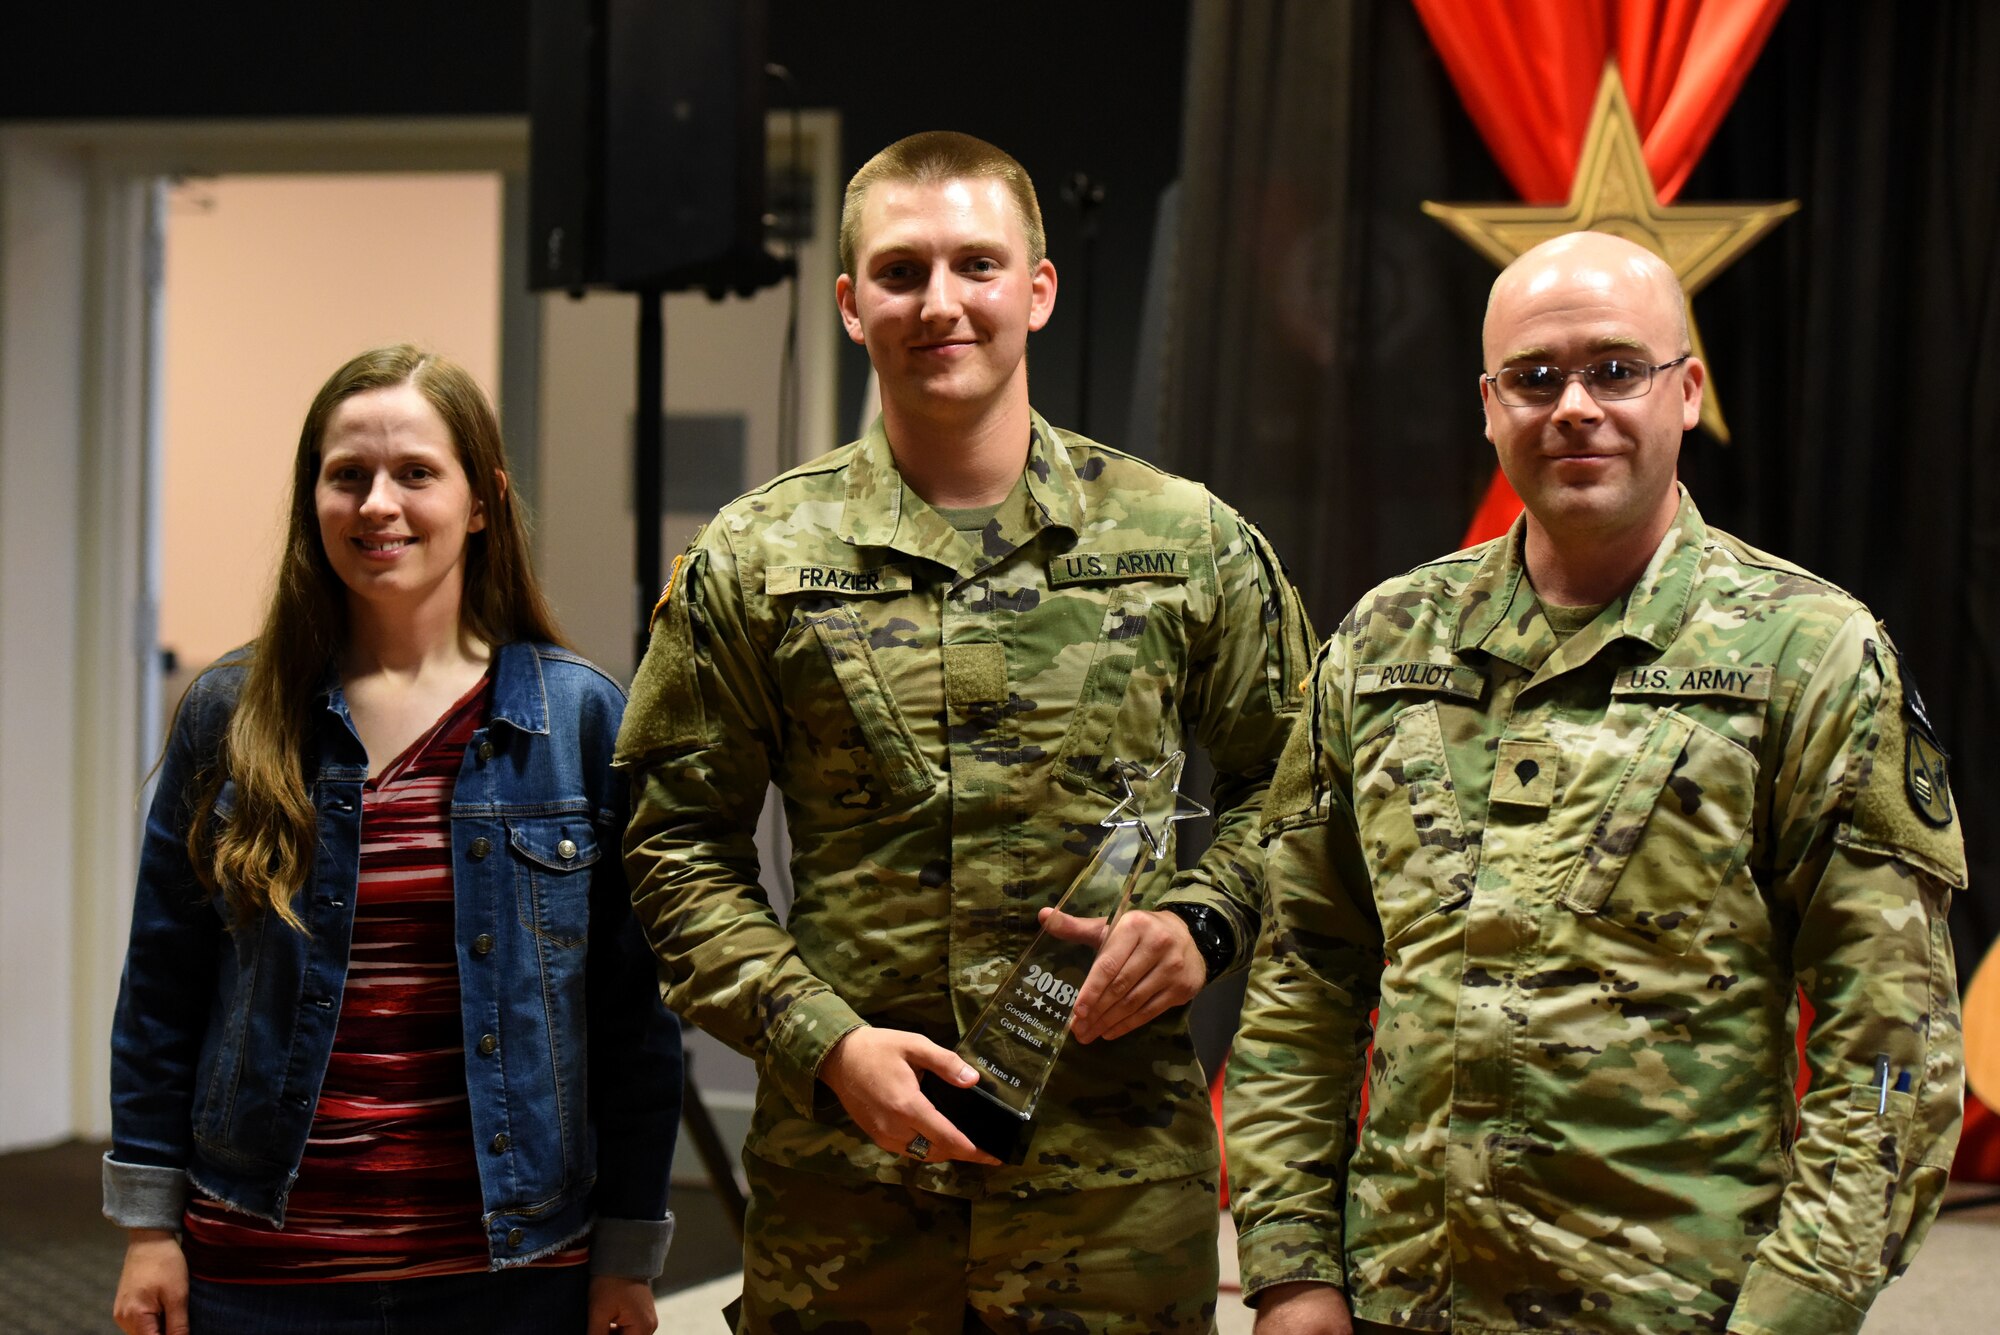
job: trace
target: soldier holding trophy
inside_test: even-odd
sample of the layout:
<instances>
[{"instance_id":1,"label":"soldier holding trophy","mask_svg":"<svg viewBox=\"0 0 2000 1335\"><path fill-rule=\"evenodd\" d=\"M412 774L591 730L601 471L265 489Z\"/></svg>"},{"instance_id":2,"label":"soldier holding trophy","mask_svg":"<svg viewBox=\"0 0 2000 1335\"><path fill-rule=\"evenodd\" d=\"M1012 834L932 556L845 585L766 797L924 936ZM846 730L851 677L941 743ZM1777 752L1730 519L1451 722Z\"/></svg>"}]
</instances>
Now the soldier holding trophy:
<instances>
[{"instance_id":1,"label":"soldier holding trophy","mask_svg":"<svg viewBox=\"0 0 2000 1335\"><path fill-rule=\"evenodd\" d=\"M625 854L639 917L661 961L671 1007L756 1060L760 1087L745 1156L751 1195L739 1329L1209 1331L1216 1291L1217 1147L1183 1008L1208 980L1245 962L1259 927L1258 811L1299 703L1311 635L1297 597L1263 536L1202 487L1046 423L1027 398L1026 338L1051 318L1057 287L1031 182L1012 157L970 136L935 131L898 142L862 167L845 194L837 298L848 335L870 352L884 408L870 434L729 504L675 564L619 740L636 798ZM1214 762L1215 839L1195 867L1175 871L1181 753L1198 743ZM797 898L782 924L759 887L753 834L768 783L783 794Z\"/></svg>"}]
</instances>

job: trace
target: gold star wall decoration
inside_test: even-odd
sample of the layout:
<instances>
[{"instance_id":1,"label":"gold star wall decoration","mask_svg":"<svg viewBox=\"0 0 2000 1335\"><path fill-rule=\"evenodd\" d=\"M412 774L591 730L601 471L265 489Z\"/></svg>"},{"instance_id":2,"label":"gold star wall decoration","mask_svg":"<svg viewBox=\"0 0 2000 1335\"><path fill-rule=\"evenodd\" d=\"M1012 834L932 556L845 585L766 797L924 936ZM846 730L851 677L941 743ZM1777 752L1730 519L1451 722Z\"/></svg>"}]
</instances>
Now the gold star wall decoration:
<instances>
[{"instance_id":1,"label":"gold star wall decoration","mask_svg":"<svg viewBox=\"0 0 2000 1335\"><path fill-rule=\"evenodd\" d=\"M1451 205L1425 200L1422 211L1437 219L1502 268L1539 242L1576 230L1591 229L1618 235L1650 249L1670 265L1690 298L1799 206L1798 201L1734 204L1662 205L1644 157L1643 146L1615 61L1607 61L1567 203L1543 206L1500 203ZM1711 369L1700 423L1721 442L1730 440ZM1707 361L1691 306L1688 315L1692 352Z\"/></svg>"}]
</instances>

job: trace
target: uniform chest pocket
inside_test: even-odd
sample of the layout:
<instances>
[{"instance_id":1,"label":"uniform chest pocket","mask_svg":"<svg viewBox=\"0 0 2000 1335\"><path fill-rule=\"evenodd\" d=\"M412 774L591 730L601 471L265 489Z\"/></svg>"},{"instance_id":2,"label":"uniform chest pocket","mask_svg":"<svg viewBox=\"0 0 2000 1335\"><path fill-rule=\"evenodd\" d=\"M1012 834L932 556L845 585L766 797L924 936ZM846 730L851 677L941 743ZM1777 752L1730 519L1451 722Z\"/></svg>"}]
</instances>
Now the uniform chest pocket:
<instances>
[{"instance_id":1,"label":"uniform chest pocket","mask_svg":"<svg viewBox=\"0 0 2000 1335\"><path fill-rule=\"evenodd\" d=\"M1435 913L1462 904L1470 897L1478 865L1478 844L1467 836L1447 758L1436 701L1429 701L1403 709L1390 724L1357 749L1354 765L1355 815L1368 858L1375 871L1373 892L1386 944Z\"/></svg>"},{"instance_id":2,"label":"uniform chest pocket","mask_svg":"<svg viewBox=\"0 0 2000 1335\"><path fill-rule=\"evenodd\" d=\"M1748 750L1675 709L1662 710L1624 767L1565 880L1560 900L1577 913L1603 917L1675 954L1684 953L1695 939L1718 889L1745 859L1754 799L1755 759Z\"/></svg>"},{"instance_id":3,"label":"uniform chest pocket","mask_svg":"<svg viewBox=\"0 0 2000 1335\"><path fill-rule=\"evenodd\" d=\"M836 680L843 708L831 720L822 717L832 701L788 701L808 718L816 714L830 727L814 749L822 766L839 766L838 754L843 750L859 759L848 780L853 790L852 805L865 810L907 802L933 790L937 780L877 664L868 631L852 608L841 605L800 615L793 636L809 636L812 643L798 645L798 656L809 660L816 653Z\"/></svg>"},{"instance_id":4,"label":"uniform chest pocket","mask_svg":"<svg viewBox=\"0 0 2000 1335\"><path fill-rule=\"evenodd\" d=\"M1168 717L1181 675L1179 658L1173 650L1183 639L1168 628L1178 624L1179 607L1166 596L1155 598L1142 588L1115 588L1106 599L1098 639L1057 753L1057 774L1071 787L1119 795L1116 762L1129 761L1152 767L1181 745L1176 718Z\"/></svg>"},{"instance_id":5,"label":"uniform chest pocket","mask_svg":"<svg viewBox=\"0 0 2000 1335\"><path fill-rule=\"evenodd\" d=\"M588 869L598 861L601 852L595 828L586 816L576 815L508 820L507 829L513 864L517 910L521 923L538 938L567 950L584 944L589 930L591 876Z\"/></svg>"}]
</instances>

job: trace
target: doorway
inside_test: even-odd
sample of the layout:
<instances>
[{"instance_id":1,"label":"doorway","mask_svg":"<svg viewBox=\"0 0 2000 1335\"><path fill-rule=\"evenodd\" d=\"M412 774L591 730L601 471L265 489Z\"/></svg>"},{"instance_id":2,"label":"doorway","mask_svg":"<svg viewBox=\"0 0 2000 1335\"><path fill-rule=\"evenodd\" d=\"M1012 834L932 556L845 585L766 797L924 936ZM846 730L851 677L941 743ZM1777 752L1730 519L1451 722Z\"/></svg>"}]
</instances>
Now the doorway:
<instances>
[{"instance_id":1,"label":"doorway","mask_svg":"<svg viewBox=\"0 0 2000 1335\"><path fill-rule=\"evenodd\" d=\"M409 341L452 358L497 396L500 359L503 182L499 172L227 175L174 182L165 193L159 361L159 628L166 718L188 682L218 656L250 640L258 630L283 538L292 462L301 422L317 388L336 367L364 348Z\"/></svg>"}]
</instances>

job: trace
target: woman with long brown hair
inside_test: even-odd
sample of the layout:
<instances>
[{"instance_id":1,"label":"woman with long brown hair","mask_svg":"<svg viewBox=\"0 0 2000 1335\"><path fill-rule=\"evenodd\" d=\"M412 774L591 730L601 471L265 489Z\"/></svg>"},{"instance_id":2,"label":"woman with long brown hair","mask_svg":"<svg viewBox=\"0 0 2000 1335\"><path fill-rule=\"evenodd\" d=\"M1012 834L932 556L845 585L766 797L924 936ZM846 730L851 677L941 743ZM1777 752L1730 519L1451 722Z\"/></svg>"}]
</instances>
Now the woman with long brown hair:
<instances>
[{"instance_id":1,"label":"woman with long brown hair","mask_svg":"<svg viewBox=\"0 0 2000 1335\"><path fill-rule=\"evenodd\" d=\"M406 345L364 352L336 371L314 398L297 443L287 538L261 634L198 677L179 708L147 822L128 958L113 1032L113 1147L105 1162L106 1215L132 1231L113 1313L123 1331L337 1335L458 1328L506 1331L651 1332L651 1288L673 1230L665 1199L681 1091L679 1028L659 1004L650 954L634 925L617 855L627 798L610 759L624 700L616 684L564 647L536 580L493 409L470 375L450 361Z\"/></svg>"}]
</instances>

